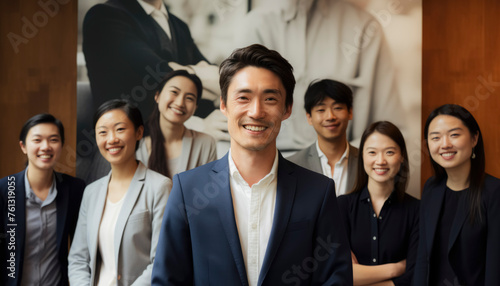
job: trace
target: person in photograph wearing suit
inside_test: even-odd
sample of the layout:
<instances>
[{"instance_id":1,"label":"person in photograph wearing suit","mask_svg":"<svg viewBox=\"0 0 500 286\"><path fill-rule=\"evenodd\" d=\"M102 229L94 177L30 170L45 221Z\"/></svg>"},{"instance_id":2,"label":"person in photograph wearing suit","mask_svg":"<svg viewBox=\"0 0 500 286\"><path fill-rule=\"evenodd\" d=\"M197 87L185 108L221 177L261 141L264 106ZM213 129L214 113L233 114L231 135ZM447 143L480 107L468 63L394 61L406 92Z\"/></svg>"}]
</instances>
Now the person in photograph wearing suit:
<instances>
[{"instance_id":1,"label":"person in photograph wearing suit","mask_svg":"<svg viewBox=\"0 0 500 286\"><path fill-rule=\"evenodd\" d=\"M470 112L459 105L446 104L432 111L425 122L424 135L435 175L425 182L421 201L419 246L414 278L414 285L500 285L500 180L485 173L485 154L482 134L478 124Z\"/></svg>"},{"instance_id":2,"label":"person in photograph wearing suit","mask_svg":"<svg viewBox=\"0 0 500 286\"><path fill-rule=\"evenodd\" d=\"M359 157L355 187L350 193L339 197L338 202L351 247L352 255L354 285L411 285L417 253L418 239L419 201L415 198L406 193L409 177L409 164L406 144L400 130L393 124L387 121L380 121L372 124L366 129L361 138L360 147L361 153Z\"/></svg>"},{"instance_id":3,"label":"person in photograph wearing suit","mask_svg":"<svg viewBox=\"0 0 500 286\"><path fill-rule=\"evenodd\" d=\"M0 285L10 286L27 285L55 285L64 286L68 285L67 259L69 248L76 226L80 204L85 186L83 181L74 177L54 171L54 167L59 159L65 139L63 126L60 120L49 114L38 114L27 120L20 132L19 142L21 149L27 156L28 160L26 169L16 174L8 176L0 180L0 209L1 213L0 228Z\"/></svg>"},{"instance_id":4,"label":"person in photograph wearing suit","mask_svg":"<svg viewBox=\"0 0 500 286\"><path fill-rule=\"evenodd\" d=\"M141 162L136 161L135 154L139 141L142 137L144 128L140 111L129 102L117 99L106 102L96 111L94 118L97 144L102 155L111 165L111 173L87 187L83 198L74 240L68 259L69 263L68 271L71 285L149 285L164 210L172 184L170 179L146 168Z\"/></svg>"},{"instance_id":5,"label":"person in photograph wearing suit","mask_svg":"<svg viewBox=\"0 0 500 286\"><path fill-rule=\"evenodd\" d=\"M216 144L214 138L207 134L189 129L183 124L194 114L202 95L202 84L199 77L184 70L177 70L168 74L161 83L155 95L157 105L149 119L150 135L141 140L137 154L137 159L141 161L151 169L171 178L176 174L203 165L216 159Z\"/></svg>"},{"instance_id":6,"label":"person in photograph wearing suit","mask_svg":"<svg viewBox=\"0 0 500 286\"><path fill-rule=\"evenodd\" d=\"M351 145L347 140L346 130L349 122L353 118L352 107L353 98L351 89L343 83L333 80L326 79L315 81L310 84L304 96L304 106L308 123L313 126L317 134L317 141L308 147L287 158L291 161L303 167L324 175L333 179L335 183L337 196L344 194L353 188L356 176L356 172L358 157L358 149Z\"/></svg>"},{"instance_id":7,"label":"person in photograph wearing suit","mask_svg":"<svg viewBox=\"0 0 500 286\"><path fill-rule=\"evenodd\" d=\"M220 65L221 110L228 119L228 128L231 139L229 152L221 159L174 176L174 185L165 212L153 270L152 285L258 285L305 284L352 285L352 271L349 244L339 214L335 193L334 182L326 177L296 165L283 158L276 147L276 139L282 123L291 113L295 81L291 65L276 52L259 45L252 45L235 51Z\"/></svg>"}]
</instances>

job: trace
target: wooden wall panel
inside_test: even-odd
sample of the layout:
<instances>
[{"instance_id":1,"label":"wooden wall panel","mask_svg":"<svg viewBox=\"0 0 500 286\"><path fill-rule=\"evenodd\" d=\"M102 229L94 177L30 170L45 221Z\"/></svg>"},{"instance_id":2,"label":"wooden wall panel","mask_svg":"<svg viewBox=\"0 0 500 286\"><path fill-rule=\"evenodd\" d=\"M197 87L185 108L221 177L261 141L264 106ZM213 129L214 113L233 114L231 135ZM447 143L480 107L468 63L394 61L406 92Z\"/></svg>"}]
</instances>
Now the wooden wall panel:
<instances>
[{"instance_id":1,"label":"wooden wall panel","mask_svg":"<svg viewBox=\"0 0 500 286\"><path fill-rule=\"evenodd\" d=\"M26 158L19 148L18 138L21 127L26 120L37 113L48 112L60 119L65 127L66 143L63 149L62 156L56 169L71 174L75 174L76 118L76 57L77 35L77 0L43 0L39 1L17 0L17 1L0 1L0 105L3 109L0 113L1 130L0 151L0 178L24 169Z\"/></svg>"},{"instance_id":2,"label":"wooden wall panel","mask_svg":"<svg viewBox=\"0 0 500 286\"><path fill-rule=\"evenodd\" d=\"M500 31L498 27L500 23L500 1L494 0L478 0L474 1L460 0L442 0L438 1L426 0L423 4L423 31L422 92L422 130L428 115L434 108L447 103L454 103L466 107L474 116L480 125L485 143L486 157L486 171L495 176L500 177L500 56L498 52L500 45ZM424 154L422 165L422 186L426 179L431 176L429 157Z\"/></svg>"}]
</instances>

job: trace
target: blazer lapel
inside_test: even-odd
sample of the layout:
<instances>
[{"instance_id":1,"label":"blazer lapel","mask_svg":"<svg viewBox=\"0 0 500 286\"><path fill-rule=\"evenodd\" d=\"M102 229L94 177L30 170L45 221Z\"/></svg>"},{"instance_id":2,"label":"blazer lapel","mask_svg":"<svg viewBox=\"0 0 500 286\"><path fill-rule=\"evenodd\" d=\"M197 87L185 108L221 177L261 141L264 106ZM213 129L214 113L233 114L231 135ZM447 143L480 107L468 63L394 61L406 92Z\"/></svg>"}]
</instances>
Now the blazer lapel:
<instances>
[{"instance_id":1,"label":"blazer lapel","mask_svg":"<svg viewBox=\"0 0 500 286\"><path fill-rule=\"evenodd\" d=\"M461 193L458 204L457 211L450 230L450 235L448 245L448 253L449 253L457 238L462 228L462 227L466 220L470 212L470 211L467 205L467 197L465 193Z\"/></svg>"},{"instance_id":2,"label":"blazer lapel","mask_svg":"<svg viewBox=\"0 0 500 286\"><path fill-rule=\"evenodd\" d=\"M445 192L445 184L446 180L443 180L435 187L430 190L430 195L428 211L425 216L425 223L429 226L428 229L429 230L426 234L427 250L427 254L430 258L433 245L434 239L438 221L439 219Z\"/></svg>"},{"instance_id":3,"label":"blazer lapel","mask_svg":"<svg viewBox=\"0 0 500 286\"><path fill-rule=\"evenodd\" d=\"M311 170L318 173L323 174L323 169L322 171L321 163L316 147L316 142L309 147L308 148L308 158L307 156L308 165L311 166Z\"/></svg>"},{"instance_id":4,"label":"blazer lapel","mask_svg":"<svg viewBox=\"0 0 500 286\"><path fill-rule=\"evenodd\" d=\"M265 256L259 277L258 285L262 284L277 252L289 221L296 190L296 177L292 176L293 169L283 157L279 153L278 174L277 183L276 204L272 228Z\"/></svg>"},{"instance_id":5,"label":"blazer lapel","mask_svg":"<svg viewBox=\"0 0 500 286\"><path fill-rule=\"evenodd\" d=\"M91 258L97 257L98 239L99 229L105 205L107 194L108 185L110 180L111 172L109 172L99 186L96 186L97 192L95 201L89 205L89 210L87 223L88 235L89 251ZM97 265L93 265L92 269L96 269ZM93 260L96 262L96 259Z\"/></svg>"},{"instance_id":6,"label":"blazer lapel","mask_svg":"<svg viewBox=\"0 0 500 286\"><path fill-rule=\"evenodd\" d=\"M63 237L65 226L66 226L67 210L69 203L69 193L68 185L62 181L62 175L55 173L56 180L57 196L56 200L57 214L56 213L57 219L57 246L59 250L64 247L66 242L69 242Z\"/></svg>"},{"instance_id":7,"label":"blazer lapel","mask_svg":"<svg viewBox=\"0 0 500 286\"><path fill-rule=\"evenodd\" d=\"M230 186L229 177L229 169L228 154L227 154L215 164L212 170L214 173L212 178L219 177L216 181L217 185L221 186L221 194L218 200L213 200L215 207L219 210L219 214L225 233L242 283L242 285L248 285L248 280L238 232L234 215L234 211Z\"/></svg>"},{"instance_id":8,"label":"blazer lapel","mask_svg":"<svg viewBox=\"0 0 500 286\"><path fill-rule=\"evenodd\" d=\"M191 156L193 156L192 152L192 148L193 138L192 131L186 128L185 133L182 140L182 148L179 165L179 170L188 170L188 163L190 159Z\"/></svg>"},{"instance_id":9,"label":"blazer lapel","mask_svg":"<svg viewBox=\"0 0 500 286\"><path fill-rule=\"evenodd\" d=\"M143 188L146 175L147 168L140 161L133 178L125 195L123 205L120 211L116 225L115 230L114 245L115 247L114 251L115 257L115 265L118 265L118 256L123 234L126 224L136 202Z\"/></svg>"}]
</instances>

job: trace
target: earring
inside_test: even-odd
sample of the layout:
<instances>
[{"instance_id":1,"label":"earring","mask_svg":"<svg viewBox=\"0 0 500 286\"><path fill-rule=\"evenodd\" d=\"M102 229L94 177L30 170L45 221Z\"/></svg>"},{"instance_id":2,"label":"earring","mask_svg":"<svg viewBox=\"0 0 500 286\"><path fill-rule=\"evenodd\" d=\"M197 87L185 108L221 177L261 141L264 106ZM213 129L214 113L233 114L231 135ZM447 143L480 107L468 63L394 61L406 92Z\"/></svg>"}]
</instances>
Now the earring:
<instances>
[{"instance_id":1,"label":"earring","mask_svg":"<svg viewBox=\"0 0 500 286\"><path fill-rule=\"evenodd\" d=\"M476 158L475 151L474 153L474 148L472 148L472 154L471 158L474 159Z\"/></svg>"}]
</instances>

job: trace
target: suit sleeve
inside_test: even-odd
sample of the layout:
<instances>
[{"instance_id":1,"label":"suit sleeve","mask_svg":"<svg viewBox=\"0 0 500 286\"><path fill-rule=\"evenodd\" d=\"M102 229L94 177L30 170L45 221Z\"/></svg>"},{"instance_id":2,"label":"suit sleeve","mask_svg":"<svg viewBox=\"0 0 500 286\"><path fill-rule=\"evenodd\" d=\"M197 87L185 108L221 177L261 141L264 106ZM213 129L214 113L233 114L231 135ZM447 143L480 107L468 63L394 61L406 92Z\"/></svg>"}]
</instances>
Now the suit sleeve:
<instances>
[{"instance_id":1,"label":"suit sleeve","mask_svg":"<svg viewBox=\"0 0 500 286\"><path fill-rule=\"evenodd\" d=\"M165 179L157 186L153 186L155 189L154 194L155 192L152 209L153 210L152 221L152 236L151 241L150 260L150 264L146 268L142 274L132 283L133 286L137 286L141 285L145 286L150 285L153 266L155 259L160 233L165 207L167 203L168 196L172 186L170 179Z\"/></svg>"},{"instance_id":2,"label":"suit sleeve","mask_svg":"<svg viewBox=\"0 0 500 286\"><path fill-rule=\"evenodd\" d=\"M178 174L173 177L173 184L172 191L165 210L153 268L152 277L152 285L193 285L193 266L192 251L190 233L186 206L184 201L181 183Z\"/></svg>"},{"instance_id":3,"label":"suit sleeve","mask_svg":"<svg viewBox=\"0 0 500 286\"><path fill-rule=\"evenodd\" d=\"M91 284L90 277L91 279L91 273L89 264L90 262L90 256L87 238L87 213L89 204L92 203L90 193L88 190L84 193L84 197L81 204L75 233L68 258L68 274L70 282L70 285L75 286L81 285L86 286Z\"/></svg>"},{"instance_id":4,"label":"suit sleeve","mask_svg":"<svg viewBox=\"0 0 500 286\"><path fill-rule=\"evenodd\" d=\"M496 186L491 190L490 197L487 201L486 218L482 218L487 220L486 264L485 273L485 285L500 285L500 243L499 245L500 237L500 185L496 183Z\"/></svg>"},{"instance_id":5,"label":"suit sleeve","mask_svg":"<svg viewBox=\"0 0 500 286\"><path fill-rule=\"evenodd\" d=\"M429 191L429 181L427 181L423 189L422 197L419 210L419 235L418 244L417 255L413 277L413 285L427 285L428 270L429 264L427 255L428 251L427 252L425 237L426 239L426 228L424 215L424 211L426 207L426 195Z\"/></svg>"},{"instance_id":6,"label":"suit sleeve","mask_svg":"<svg viewBox=\"0 0 500 286\"><path fill-rule=\"evenodd\" d=\"M340 212L337 202L334 184L333 180L329 180L327 188L316 226L316 230L314 252L315 259L319 262L318 267L318 271L314 271L312 281L312 285L353 285L353 276L350 249L343 223L340 217Z\"/></svg>"}]
</instances>

